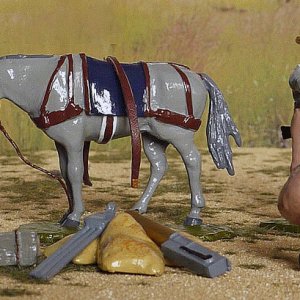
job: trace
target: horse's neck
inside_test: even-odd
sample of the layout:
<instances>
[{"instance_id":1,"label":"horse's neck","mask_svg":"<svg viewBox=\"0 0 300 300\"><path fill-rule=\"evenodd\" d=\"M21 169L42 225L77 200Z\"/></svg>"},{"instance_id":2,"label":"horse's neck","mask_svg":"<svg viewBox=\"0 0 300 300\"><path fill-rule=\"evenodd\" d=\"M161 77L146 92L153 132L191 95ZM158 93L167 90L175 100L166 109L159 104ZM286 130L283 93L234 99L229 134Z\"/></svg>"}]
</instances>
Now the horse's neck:
<instances>
[{"instance_id":1,"label":"horse's neck","mask_svg":"<svg viewBox=\"0 0 300 300\"><path fill-rule=\"evenodd\" d=\"M43 97L50 77L57 64L58 57L53 56L49 58L24 58L4 59L0 60L0 97L5 98L9 100L31 115L32 116L36 116L39 112Z\"/></svg>"}]
</instances>

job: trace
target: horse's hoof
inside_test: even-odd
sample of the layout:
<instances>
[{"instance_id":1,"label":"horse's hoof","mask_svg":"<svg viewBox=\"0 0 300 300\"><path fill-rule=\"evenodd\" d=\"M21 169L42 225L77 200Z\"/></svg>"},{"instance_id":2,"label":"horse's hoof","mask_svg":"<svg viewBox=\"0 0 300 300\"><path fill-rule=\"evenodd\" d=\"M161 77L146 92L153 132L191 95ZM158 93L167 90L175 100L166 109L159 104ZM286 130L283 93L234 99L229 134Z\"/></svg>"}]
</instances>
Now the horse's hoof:
<instances>
[{"instance_id":1,"label":"horse's hoof","mask_svg":"<svg viewBox=\"0 0 300 300\"><path fill-rule=\"evenodd\" d=\"M80 222L78 221L73 220L66 218L65 219L61 224L62 227L71 228L78 228L80 224Z\"/></svg>"},{"instance_id":2,"label":"horse's hoof","mask_svg":"<svg viewBox=\"0 0 300 300\"><path fill-rule=\"evenodd\" d=\"M200 225L204 222L201 221L203 220L199 218L186 217L185 221L184 222L184 226L195 226Z\"/></svg>"}]
</instances>

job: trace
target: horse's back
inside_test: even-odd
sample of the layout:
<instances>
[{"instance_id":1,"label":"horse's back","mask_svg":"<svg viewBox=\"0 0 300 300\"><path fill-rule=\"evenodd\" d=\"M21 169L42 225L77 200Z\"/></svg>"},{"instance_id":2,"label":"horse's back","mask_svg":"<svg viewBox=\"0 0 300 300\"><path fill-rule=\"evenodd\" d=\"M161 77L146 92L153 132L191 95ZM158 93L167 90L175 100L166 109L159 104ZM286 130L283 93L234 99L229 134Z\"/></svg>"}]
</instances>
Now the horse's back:
<instances>
[{"instance_id":1,"label":"horse's back","mask_svg":"<svg viewBox=\"0 0 300 300\"><path fill-rule=\"evenodd\" d=\"M90 110L92 115L103 115L126 116L126 110L124 98L120 82L113 65L109 62L89 57L87 57L88 78L90 94ZM140 118L144 116L144 101L146 86L144 71L141 63L133 63L131 64L121 64L124 71L128 79L136 104L137 110L137 114Z\"/></svg>"}]
</instances>

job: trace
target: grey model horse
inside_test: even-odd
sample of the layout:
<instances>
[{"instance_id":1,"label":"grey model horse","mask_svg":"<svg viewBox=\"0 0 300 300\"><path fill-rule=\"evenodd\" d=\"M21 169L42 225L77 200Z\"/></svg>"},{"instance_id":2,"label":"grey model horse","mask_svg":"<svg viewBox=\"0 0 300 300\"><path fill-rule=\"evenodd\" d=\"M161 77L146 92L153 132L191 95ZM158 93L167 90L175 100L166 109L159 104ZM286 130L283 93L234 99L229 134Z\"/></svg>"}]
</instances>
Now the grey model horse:
<instances>
[{"instance_id":1,"label":"grey model horse","mask_svg":"<svg viewBox=\"0 0 300 300\"><path fill-rule=\"evenodd\" d=\"M152 117L145 117L137 119L142 138L144 151L151 164L151 174L147 185L139 200L132 208L142 213L146 212L149 201L167 169L167 163L165 152L168 145L172 144L180 153L187 170L191 195L191 209L187 218L187 224L197 224L202 223L199 214L205 203L200 183L201 157L194 143L195 130L191 130L170 124L163 123ZM87 115L84 110L80 114L43 130L47 136L54 140L58 151L61 173L72 196L72 202L67 212L61 221L63 226L77 226L84 211L84 207L82 199L82 187L84 167L82 158L83 154L84 142L89 141L99 142L99 138L104 122L105 116L95 116ZM31 118L39 117L44 95L51 76L59 61L60 56L32 56L18 55L0 58L0 98L6 98L28 113ZM207 128L208 145L214 161L218 168L226 168L229 174L233 176L232 154L229 142L229 135L233 136L237 145L241 144L240 135L230 115L225 101L222 94L213 81L207 75L195 73L182 66L178 66L190 79L193 101L193 108L195 116L200 119L205 107L207 92L211 100ZM184 106L184 86L180 80L172 74L167 63L153 63L149 66L153 78L150 88L155 99L154 106L161 107L162 101L172 101L172 106L176 110ZM79 55L73 55L74 69L69 77L72 76L72 83L68 77L66 62L62 65L52 86L48 107L49 111L63 111L67 104L68 85L72 85L75 104L84 108L81 65ZM126 116L115 116L116 121L112 140L130 135L129 121ZM104 92L102 99L107 100ZM164 95L163 99L158 95Z\"/></svg>"}]
</instances>

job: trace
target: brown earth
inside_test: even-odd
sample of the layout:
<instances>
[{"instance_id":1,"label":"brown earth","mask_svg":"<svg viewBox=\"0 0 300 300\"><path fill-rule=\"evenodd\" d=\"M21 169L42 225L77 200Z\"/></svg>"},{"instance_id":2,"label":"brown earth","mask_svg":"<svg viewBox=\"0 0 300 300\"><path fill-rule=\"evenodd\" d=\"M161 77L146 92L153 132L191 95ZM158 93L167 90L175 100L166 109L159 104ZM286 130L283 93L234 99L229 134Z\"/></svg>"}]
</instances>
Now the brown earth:
<instances>
[{"instance_id":1,"label":"brown earth","mask_svg":"<svg viewBox=\"0 0 300 300\"><path fill-rule=\"evenodd\" d=\"M69 266L48 283L38 283L26 277L31 268L24 269L0 267L0 298L7 299L15 298L30 299L200 299L299 299L299 274L298 257L300 250L299 235L292 236L272 231L260 231L259 226L260 222L280 217L277 208L277 196L288 175L291 149L243 148L234 150L234 160L236 175L230 178L225 171L216 170L206 150L202 151L203 155L203 169L202 182L207 205L202 214L205 223L228 226L240 233L236 238L209 242L198 239L201 244L224 255L231 261L232 270L225 275L212 279L196 276L184 270L167 267L165 273L159 277L101 273L96 266L86 267ZM0 161L0 197L1 201L0 220L0 232L12 231L22 224L44 221L58 221L67 207L65 197L58 184L24 165L14 156L1 156ZM118 204L119 210L130 208L138 198L147 180L149 165L144 157L141 172L141 187L133 191L129 186L130 163L128 152L123 159L119 150L112 150L108 153L100 152L92 152L90 171L94 185L90 188L84 188L83 193L87 210L86 214L103 210L106 203L113 200ZM185 171L180 159L174 151L169 150L169 170L152 200L149 207L148 217L179 230L183 229L182 223L189 208L189 199ZM28 157L52 170L57 168L56 152L52 151L29 154Z\"/></svg>"}]
</instances>

